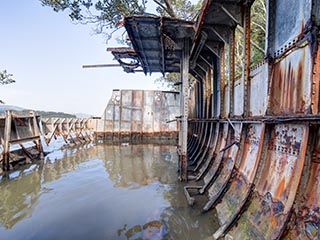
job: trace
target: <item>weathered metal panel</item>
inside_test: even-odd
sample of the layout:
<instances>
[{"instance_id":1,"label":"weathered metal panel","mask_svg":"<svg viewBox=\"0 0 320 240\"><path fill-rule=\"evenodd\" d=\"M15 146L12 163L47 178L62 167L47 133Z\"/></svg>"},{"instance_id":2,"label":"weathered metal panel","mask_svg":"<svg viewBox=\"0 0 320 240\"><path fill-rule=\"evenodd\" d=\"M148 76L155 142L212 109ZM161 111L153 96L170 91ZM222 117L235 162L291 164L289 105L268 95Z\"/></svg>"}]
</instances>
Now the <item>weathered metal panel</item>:
<instances>
[{"instance_id":1,"label":"weathered metal panel","mask_svg":"<svg viewBox=\"0 0 320 240\"><path fill-rule=\"evenodd\" d=\"M216 202L222 194L225 189L233 171L237 158L239 147L240 141L241 141L240 137L242 133L242 124L233 124L235 129L232 131L230 131L228 149L223 149L224 154L222 162L221 171L216 180L212 184L208 190L208 195L209 199L206 204L202 209L206 211L209 210L212 206L216 204Z\"/></svg>"},{"instance_id":2,"label":"weathered metal panel","mask_svg":"<svg viewBox=\"0 0 320 240\"><path fill-rule=\"evenodd\" d=\"M308 161L305 165L301 182L299 188L297 196L295 202L294 210L291 219L291 224L289 224L288 230L287 234L282 238L287 239L320 239L320 203L319 199L320 193L320 128L318 125L317 127L313 126L310 130L310 152L307 153Z\"/></svg>"},{"instance_id":3,"label":"weathered metal panel","mask_svg":"<svg viewBox=\"0 0 320 240\"><path fill-rule=\"evenodd\" d=\"M221 200L215 207L218 218L220 224L220 228L218 229L214 235L214 238L217 239L223 235L227 229L235 220L241 211L245 204L250 194L256 174L260 160L260 155L262 150L264 137L265 128L265 124L248 124L245 128L245 136L243 148L241 157L240 162L238 166L236 175L232 179L232 181L229 188L226 192L224 196Z\"/></svg>"},{"instance_id":4,"label":"weathered metal panel","mask_svg":"<svg viewBox=\"0 0 320 240\"><path fill-rule=\"evenodd\" d=\"M223 115L224 117L228 117L230 110L230 97L229 84L226 84L224 87L224 111Z\"/></svg>"},{"instance_id":5,"label":"weathered metal panel","mask_svg":"<svg viewBox=\"0 0 320 240\"><path fill-rule=\"evenodd\" d=\"M318 45L318 51L317 51L314 63L313 77L312 97L312 113L315 114L320 113L320 48ZM320 2L319 5L319 11L320 9ZM320 16L320 13L319 14Z\"/></svg>"},{"instance_id":6,"label":"weathered metal panel","mask_svg":"<svg viewBox=\"0 0 320 240\"><path fill-rule=\"evenodd\" d=\"M268 64L266 63L261 66L260 66L252 71L251 70L250 77L250 94L249 99L250 97L249 112L249 116L263 116L266 114L268 103Z\"/></svg>"},{"instance_id":7,"label":"weathered metal panel","mask_svg":"<svg viewBox=\"0 0 320 240\"><path fill-rule=\"evenodd\" d=\"M208 171L208 172L204 178L205 185L208 185L204 188L206 189L209 185L211 179L212 181L216 176L216 174L218 170L222 160L224 153L222 150L224 149L227 143L228 135L229 124L223 124L223 126L220 132L221 134L219 138L217 147L215 151L213 164L212 165Z\"/></svg>"},{"instance_id":8,"label":"weathered metal panel","mask_svg":"<svg viewBox=\"0 0 320 240\"><path fill-rule=\"evenodd\" d=\"M156 132L160 132L161 128L162 114L162 95L160 91L154 91L153 108L153 121L154 119L153 126L153 131Z\"/></svg>"},{"instance_id":9,"label":"weathered metal panel","mask_svg":"<svg viewBox=\"0 0 320 240\"><path fill-rule=\"evenodd\" d=\"M196 158L197 165L196 166L194 169L194 171L198 171L200 167L202 167L205 162L206 160L207 162L208 151L210 150L210 146L212 149L212 142L214 138L213 136L214 132L213 131L215 124L211 123L212 122L207 122L206 124L207 126L207 130L206 128L207 135L201 150L201 153Z\"/></svg>"},{"instance_id":10,"label":"weathered metal panel","mask_svg":"<svg viewBox=\"0 0 320 240\"><path fill-rule=\"evenodd\" d=\"M264 156L263 161L264 165L258 177L258 181L255 188L247 210L243 213L235 226L229 231L228 236L231 239L278 239L284 231L294 200L298 187L304 164L309 129L307 124L278 124L272 126L269 138L265 144L268 148Z\"/></svg>"},{"instance_id":11,"label":"weathered metal panel","mask_svg":"<svg viewBox=\"0 0 320 240\"><path fill-rule=\"evenodd\" d=\"M120 132L125 132L127 133L131 131L131 120L132 112L131 114L132 106L132 91L130 90L123 90L125 91L121 91L121 103L120 108L121 114L120 119Z\"/></svg>"},{"instance_id":12,"label":"weathered metal panel","mask_svg":"<svg viewBox=\"0 0 320 240\"><path fill-rule=\"evenodd\" d=\"M132 132L137 133L138 133L142 132L143 118L143 91L141 90L136 90L132 91L132 100L131 119L131 128Z\"/></svg>"},{"instance_id":13,"label":"weathered metal panel","mask_svg":"<svg viewBox=\"0 0 320 240\"><path fill-rule=\"evenodd\" d=\"M273 30L274 40L274 51L282 49L287 47L292 40L302 33L304 27L309 19L311 19L311 14L312 0L288 0L284 1L274 1L274 12L270 18L275 18L275 25Z\"/></svg>"},{"instance_id":14,"label":"weathered metal panel","mask_svg":"<svg viewBox=\"0 0 320 240\"><path fill-rule=\"evenodd\" d=\"M306 114L310 113L312 92L311 90L312 82L312 60L309 46L306 47L295 50L289 55L274 65L272 78L270 98L269 113L272 115L285 115Z\"/></svg>"},{"instance_id":15,"label":"weathered metal panel","mask_svg":"<svg viewBox=\"0 0 320 240\"><path fill-rule=\"evenodd\" d=\"M234 110L234 115L237 116L241 116L243 113L243 108L244 104L243 103L244 99L243 86L241 80L241 78L237 79L236 78L234 85L234 104L233 102Z\"/></svg>"},{"instance_id":16,"label":"weathered metal panel","mask_svg":"<svg viewBox=\"0 0 320 240\"><path fill-rule=\"evenodd\" d=\"M143 128L143 132L149 133L153 132L153 124L154 122L153 113L154 115L153 108L154 95L153 91L145 91L144 94L144 110L143 117L144 121Z\"/></svg>"},{"instance_id":17,"label":"weathered metal panel","mask_svg":"<svg viewBox=\"0 0 320 240\"><path fill-rule=\"evenodd\" d=\"M211 135L210 143L208 151L208 153L205 157L205 162L199 170L199 171L196 176L196 180L200 180L207 172L211 163L216 155L215 156L216 147L220 145L217 143L219 134L220 125L219 123L215 123L213 127L215 130Z\"/></svg>"}]
</instances>

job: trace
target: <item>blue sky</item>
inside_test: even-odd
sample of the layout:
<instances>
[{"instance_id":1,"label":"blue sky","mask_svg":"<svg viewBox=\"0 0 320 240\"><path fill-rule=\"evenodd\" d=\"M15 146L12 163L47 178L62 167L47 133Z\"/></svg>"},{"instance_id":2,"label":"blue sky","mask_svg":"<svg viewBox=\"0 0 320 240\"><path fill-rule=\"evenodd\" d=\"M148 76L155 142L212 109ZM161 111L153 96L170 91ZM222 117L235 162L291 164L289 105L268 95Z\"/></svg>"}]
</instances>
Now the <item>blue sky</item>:
<instances>
[{"instance_id":1,"label":"blue sky","mask_svg":"<svg viewBox=\"0 0 320 240\"><path fill-rule=\"evenodd\" d=\"M122 68L106 68L84 69L80 66L85 64L116 63L110 53L106 52L106 48L117 46L116 42L110 41L107 46L102 36L93 34L92 27L72 23L66 13L56 13L50 8L41 6L40 0L0 0L0 70L6 70L14 75L16 83L3 86L0 86L0 99L9 105L13 105L36 110L61 111L71 113L87 113L100 117L111 95L113 89L158 89L153 80L161 75L156 74L146 77L142 73L128 74L123 72Z\"/></svg>"}]
</instances>

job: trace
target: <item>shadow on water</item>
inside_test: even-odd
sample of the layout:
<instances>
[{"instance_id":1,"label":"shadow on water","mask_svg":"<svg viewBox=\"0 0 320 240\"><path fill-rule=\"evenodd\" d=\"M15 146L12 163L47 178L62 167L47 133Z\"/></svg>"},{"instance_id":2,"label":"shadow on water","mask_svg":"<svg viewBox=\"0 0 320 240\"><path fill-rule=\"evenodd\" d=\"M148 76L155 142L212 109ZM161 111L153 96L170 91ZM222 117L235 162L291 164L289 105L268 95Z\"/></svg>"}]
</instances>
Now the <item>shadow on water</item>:
<instances>
[{"instance_id":1,"label":"shadow on water","mask_svg":"<svg viewBox=\"0 0 320 240\"><path fill-rule=\"evenodd\" d=\"M90 145L56 151L48 155L44 161L16 171L0 181L0 239L165 239L204 239L210 236L218 226L212 214L200 215L200 209L188 207L183 194L183 185L178 181L177 172L177 157L175 147L164 145L131 145L127 146L115 145Z\"/></svg>"}]
</instances>

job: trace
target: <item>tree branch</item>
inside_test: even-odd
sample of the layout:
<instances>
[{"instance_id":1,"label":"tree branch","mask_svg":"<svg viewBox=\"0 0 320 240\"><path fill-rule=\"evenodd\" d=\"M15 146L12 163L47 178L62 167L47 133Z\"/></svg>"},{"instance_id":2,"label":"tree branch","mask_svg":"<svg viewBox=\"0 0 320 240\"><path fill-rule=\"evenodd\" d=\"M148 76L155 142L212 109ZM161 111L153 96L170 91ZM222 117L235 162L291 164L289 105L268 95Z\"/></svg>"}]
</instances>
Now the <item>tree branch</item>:
<instances>
[{"instance_id":1,"label":"tree branch","mask_svg":"<svg viewBox=\"0 0 320 240\"><path fill-rule=\"evenodd\" d=\"M176 18L176 15L173 10L171 4L169 0L164 0L166 7L168 13L171 17Z\"/></svg>"}]
</instances>

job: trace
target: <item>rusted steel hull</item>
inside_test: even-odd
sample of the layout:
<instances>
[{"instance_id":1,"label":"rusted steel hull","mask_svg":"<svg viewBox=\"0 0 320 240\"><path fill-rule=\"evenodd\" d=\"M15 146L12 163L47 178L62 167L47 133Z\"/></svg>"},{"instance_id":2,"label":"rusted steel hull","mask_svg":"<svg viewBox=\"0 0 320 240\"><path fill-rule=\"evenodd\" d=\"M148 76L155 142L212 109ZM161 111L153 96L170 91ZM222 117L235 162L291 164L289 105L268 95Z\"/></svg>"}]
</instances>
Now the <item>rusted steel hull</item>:
<instances>
[{"instance_id":1,"label":"rusted steel hull","mask_svg":"<svg viewBox=\"0 0 320 240\"><path fill-rule=\"evenodd\" d=\"M214 132L212 132L208 151L205 157L204 158L204 163L201 165L200 161L199 163L194 170L195 171L197 172L195 180L198 180L202 178L203 176L208 170L210 166L211 163L212 165L213 158L215 154L215 149L217 145L218 135L219 137L219 131L220 125L217 123L213 124L215 129Z\"/></svg>"},{"instance_id":2,"label":"rusted steel hull","mask_svg":"<svg viewBox=\"0 0 320 240\"><path fill-rule=\"evenodd\" d=\"M286 239L320 239L320 205L319 201L320 191L320 126L312 126L310 130L310 142L309 140L310 148L310 155L308 154L305 164L301 181L293 210L290 223L289 222L287 232L283 238Z\"/></svg>"},{"instance_id":3,"label":"rusted steel hull","mask_svg":"<svg viewBox=\"0 0 320 240\"><path fill-rule=\"evenodd\" d=\"M207 168L205 176L203 173L203 178L204 182L202 186L186 186L184 191L186 196L188 200L188 205L193 205L195 201L195 198L190 195L189 189L195 189L199 190L197 194L204 194L215 180L219 169L220 168L224 152L222 151L225 147L227 143L228 137L228 131L229 127L228 124L224 124L223 126L219 126L218 131L218 135L215 148L212 159L207 159L210 161L209 165L212 165ZM198 180L200 179L199 177Z\"/></svg>"},{"instance_id":4,"label":"rusted steel hull","mask_svg":"<svg viewBox=\"0 0 320 240\"><path fill-rule=\"evenodd\" d=\"M307 125L299 124L280 124L271 126L269 130L269 140L265 143L268 147L262 161L263 166L248 206L248 209L243 213L235 226L228 232L228 236L234 239L276 239L280 238L285 229L296 194L303 168L306 151L306 144L308 137L309 129Z\"/></svg>"},{"instance_id":5,"label":"rusted steel hull","mask_svg":"<svg viewBox=\"0 0 320 240\"><path fill-rule=\"evenodd\" d=\"M192 165L196 165L194 169L196 172L200 166L201 166L208 151L212 136L212 123L207 122L206 125L205 129L206 133L207 133L205 138L202 141L202 146L198 153L194 158L191 164Z\"/></svg>"},{"instance_id":6,"label":"rusted steel hull","mask_svg":"<svg viewBox=\"0 0 320 240\"><path fill-rule=\"evenodd\" d=\"M227 230L232 225L239 215L243 209L245 204L249 197L253 188L254 184L253 184L257 171L259 165L261 152L262 152L264 136L265 126L264 124L250 124L245 127L245 133L244 144L240 146L242 146L242 155L236 171L235 175L232 179L230 186L219 203L215 207L218 218L219 219L220 227L214 235L214 238L217 239L223 235Z\"/></svg>"},{"instance_id":7,"label":"rusted steel hull","mask_svg":"<svg viewBox=\"0 0 320 240\"><path fill-rule=\"evenodd\" d=\"M157 139L159 135L163 134L163 139L175 132L178 133L178 121L180 113L179 93L177 92L156 91L148 90L114 90L101 119L89 119L88 127L97 135L109 137L105 140L112 140L113 138L117 141L123 139L123 140L134 141L137 139L139 141L144 141L146 136L149 138L153 136Z\"/></svg>"},{"instance_id":8,"label":"rusted steel hull","mask_svg":"<svg viewBox=\"0 0 320 240\"><path fill-rule=\"evenodd\" d=\"M237 139L236 135L241 136L242 130L242 124L234 124L235 129L228 135L230 136L229 145L223 149L224 155L222 161L221 170L215 181L211 185L208 190L208 195L209 199L203 208L203 211L207 211L215 205L217 201L222 195L225 190L230 179L236 162L239 148L240 144L240 139Z\"/></svg>"},{"instance_id":9,"label":"rusted steel hull","mask_svg":"<svg viewBox=\"0 0 320 240\"><path fill-rule=\"evenodd\" d=\"M194 166L190 180L203 180L203 185L185 186L185 192L189 205L193 204L195 200L194 194L207 194L210 199L203 210L208 210L214 207L221 225L213 238L218 238L225 235L226 239L279 239L285 235L288 239L319 239L319 158L319 140L313 140L319 138L320 110L320 0L255 1L229 0L222 1L208 0L203 3L195 28L195 36L185 35L183 42L190 40L193 44L189 56L189 72L196 78L190 85L189 106L183 106L189 110L190 121L188 149L189 164ZM151 55L151 51L143 47L155 37L144 35L145 39L138 38L134 33L139 28L129 20L126 25L136 53L142 59ZM257 45L251 38L254 34L256 25L265 30L266 38L257 40L265 40L265 48ZM259 19L266 19L266 23L256 24L251 9L257 8L260 3ZM178 55L182 41L176 41L173 33L171 43L176 46L171 53ZM233 144L235 136L233 127L243 125L243 133L239 133L237 145ZM186 73L182 65L187 59L180 57L180 71ZM256 61L259 54L261 62L251 68L251 63ZM159 41L158 50L169 46ZM161 38L167 38L167 31L159 32ZM159 67L172 67L168 62L163 63ZM144 69L149 68L144 59L141 64ZM237 29L243 34L237 39ZM145 22L147 17L143 17L138 21ZM216 130L210 122L215 122Z\"/></svg>"}]
</instances>

